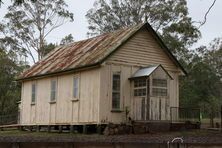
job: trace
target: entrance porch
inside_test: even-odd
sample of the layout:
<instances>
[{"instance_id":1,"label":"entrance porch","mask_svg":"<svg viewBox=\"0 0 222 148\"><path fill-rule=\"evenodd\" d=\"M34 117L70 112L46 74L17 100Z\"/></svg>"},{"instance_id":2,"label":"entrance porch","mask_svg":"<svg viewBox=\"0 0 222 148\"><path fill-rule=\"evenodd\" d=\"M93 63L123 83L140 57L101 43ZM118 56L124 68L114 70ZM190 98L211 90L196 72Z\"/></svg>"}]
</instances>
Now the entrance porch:
<instances>
[{"instance_id":1,"label":"entrance porch","mask_svg":"<svg viewBox=\"0 0 222 148\"><path fill-rule=\"evenodd\" d=\"M169 83L172 79L173 80L171 76L169 74L161 65L156 65L158 66L154 66L140 69L130 78L131 82L132 90L131 90L133 97L132 103L133 113L133 120L136 121L170 121L170 98Z\"/></svg>"}]
</instances>

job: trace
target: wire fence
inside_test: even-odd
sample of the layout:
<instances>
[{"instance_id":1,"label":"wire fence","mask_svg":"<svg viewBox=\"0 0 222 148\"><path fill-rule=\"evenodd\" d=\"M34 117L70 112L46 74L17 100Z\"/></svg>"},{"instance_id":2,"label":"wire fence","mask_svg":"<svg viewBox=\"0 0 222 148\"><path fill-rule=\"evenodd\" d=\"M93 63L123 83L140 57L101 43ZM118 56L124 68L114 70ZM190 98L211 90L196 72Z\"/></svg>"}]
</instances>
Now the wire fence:
<instances>
[{"instance_id":1,"label":"wire fence","mask_svg":"<svg viewBox=\"0 0 222 148\"><path fill-rule=\"evenodd\" d=\"M170 111L171 122L184 122L188 121L193 122L200 122L201 118L201 114L200 109L196 108L186 108L176 107L172 107L171 106Z\"/></svg>"},{"instance_id":2,"label":"wire fence","mask_svg":"<svg viewBox=\"0 0 222 148\"><path fill-rule=\"evenodd\" d=\"M8 115L0 115L0 125L6 125L15 124L19 123L19 118L18 114L12 114Z\"/></svg>"}]
</instances>

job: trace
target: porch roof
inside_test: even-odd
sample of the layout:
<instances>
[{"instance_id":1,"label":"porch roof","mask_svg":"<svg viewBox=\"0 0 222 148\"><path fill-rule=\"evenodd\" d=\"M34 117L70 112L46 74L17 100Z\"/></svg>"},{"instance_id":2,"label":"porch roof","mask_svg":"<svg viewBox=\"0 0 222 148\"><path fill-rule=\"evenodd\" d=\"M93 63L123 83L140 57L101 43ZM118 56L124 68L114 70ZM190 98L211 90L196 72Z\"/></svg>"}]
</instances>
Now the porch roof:
<instances>
[{"instance_id":1,"label":"porch roof","mask_svg":"<svg viewBox=\"0 0 222 148\"><path fill-rule=\"evenodd\" d=\"M152 66L148 67L145 67L140 69L133 74L131 78L128 79L133 79L143 77L148 77L159 67L161 67L171 79L173 79L169 73L165 70L161 64Z\"/></svg>"}]
</instances>

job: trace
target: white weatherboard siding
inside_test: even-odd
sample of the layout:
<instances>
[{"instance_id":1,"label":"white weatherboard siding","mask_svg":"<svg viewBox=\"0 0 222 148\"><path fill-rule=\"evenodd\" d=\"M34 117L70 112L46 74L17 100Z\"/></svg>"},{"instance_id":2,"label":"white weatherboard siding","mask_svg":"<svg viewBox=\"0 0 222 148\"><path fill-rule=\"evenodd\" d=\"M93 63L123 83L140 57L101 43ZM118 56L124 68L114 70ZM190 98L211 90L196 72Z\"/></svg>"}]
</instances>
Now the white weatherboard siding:
<instances>
[{"instance_id":1,"label":"white weatherboard siding","mask_svg":"<svg viewBox=\"0 0 222 148\"><path fill-rule=\"evenodd\" d=\"M100 93L101 97L100 106L100 120L102 121L118 123L125 121L125 113L123 112L111 112L112 108L112 73L117 72L121 72L121 87L120 106L120 110L123 111L127 105L131 111L132 110L131 105L132 98L130 82L128 79L138 68L136 68L128 66L106 65L101 68L101 89Z\"/></svg>"},{"instance_id":2,"label":"white weatherboard siding","mask_svg":"<svg viewBox=\"0 0 222 148\"><path fill-rule=\"evenodd\" d=\"M161 64L166 70L180 72L179 68L177 67L160 46L147 29L143 29L139 31L132 37L126 43L120 47L120 49L115 52L114 53L107 61L108 62L120 65L121 64L126 65L139 66L143 66L145 67L149 65L157 65Z\"/></svg>"},{"instance_id":3,"label":"white weatherboard siding","mask_svg":"<svg viewBox=\"0 0 222 148\"><path fill-rule=\"evenodd\" d=\"M63 75L55 77L45 78L36 80L37 86L37 94L36 101L35 105L31 105L31 87L32 81L27 81L23 82L23 87L21 117L21 124L26 125L30 125L35 124L39 125L56 124L72 124L93 123L97 123L99 119L99 108L100 82L100 72L98 68L93 70L89 70L74 74ZM50 83L52 79L57 79L57 87L58 85L57 92L56 103L50 103ZM79 76L79 101L72 101L73 81L73 76Z\"/></svg>"}]
</instances>

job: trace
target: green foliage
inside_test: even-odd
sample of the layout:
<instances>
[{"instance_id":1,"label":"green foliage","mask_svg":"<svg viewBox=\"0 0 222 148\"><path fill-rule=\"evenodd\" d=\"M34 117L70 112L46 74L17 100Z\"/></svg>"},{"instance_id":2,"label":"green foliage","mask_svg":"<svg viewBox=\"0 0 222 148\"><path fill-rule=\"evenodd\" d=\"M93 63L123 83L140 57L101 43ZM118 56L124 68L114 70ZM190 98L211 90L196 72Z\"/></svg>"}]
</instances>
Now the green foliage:
<instances>
[{"instance_id":1,"label":"green foliage","mask_svg":"<svg viewBox=\"0 0 222 148\"><path fill-rule=\"evenodd\" d=\"M35 63L36 59L35 56L37 53L39 61L44 55L48 51L44 51L46 43L46 38L51 32L65 23L69 21L73 21L73 14L66 9L67 5L64 0L39 0L34 2L32 1L25 1L19 6L15 4L11 5L8 9L8 13L5 15L3 23L0 26L1 31L4 36L1 40L6 44L10 44L11 50L15 50L16 49L23 54L30 56Z\"/></svg>"},{"instance_id":2,"label":"green foliage","mask_svg":"<svg viewBox=\"0 0 222 148\"><path fill-rule=\"evenodd\" d=\"M17 66L20 65L14 60L14 55L11 55L11 53L6 53L6 51L1 48L0 51L0 115L7 114L13 114L17 113L17 103L20 99L20 85L16 83L15 79L17 75L21 72L24 67Z\"/></svg>"},{"instance_id":3,"label":"green foliage","mask_svg":"<svg viewBox=\"0 0 222 148\"><path fill-rule=\"evenodd\" d=\"M72 34L70 34L66 36L61 40L60 45L64 45L74 42L74 38L73 38Z\"/></svg>"},{"instance_id":4,"label":"green foliage","mask_svg":"<svg viewBox=\"0 0 222 148\"><path fill-rule=\"evenodd\" d=\"M172 51L179 58L183 58L186 54L188 52L187 48L197 41L200 37L200 33L198 29L192 24L192 19L188 16L188 12L186 0L132 0L109 0L109 4L104 0L98 0L94 3L94 7L88 11L86 16L88 20L89 26L89 35L95 35L99 34L113 31L121 28L127 26L133 25L144 22L148 21L152 26L161 36L165 43Z\"/></svg>"},{"instance_id":5,"label":"green foliage","mask_svg":"<svg viewBox=\"0 0 222 148\"><path fill-rule=\"evenodd\" d=\"M46 55L54 49L56 48L56 45L52 43L51 43L44 45L42 49L43 49L42 53L44 57Z\"/></svg>"},{"instance_id":6,"label":"green foliage","mask_svg":"<svg viewBox=\"0 0 222 148\"><path fill-rule=\"evenodd\" d=\"M221 42L214 42L216 41L212 42L210 47L202 47L198 48L195 52L193 52L191 58L190 56L190 61L187 65L186 69L188 69L188 76L183 78L182 79L180 83L180 106L189 107L198 107L202 109L204 118L205 117L210 117L213 121L213 119L218 112L220 108L220 105L222 105L222 78L221 67L222 65Z\"/></svg>"}]
</instances>

